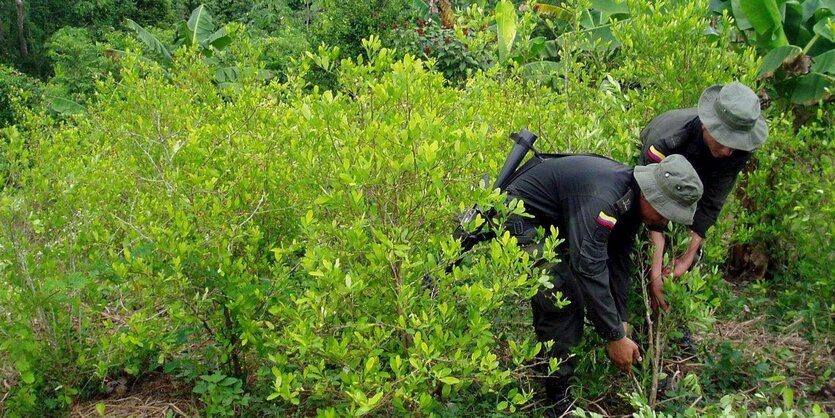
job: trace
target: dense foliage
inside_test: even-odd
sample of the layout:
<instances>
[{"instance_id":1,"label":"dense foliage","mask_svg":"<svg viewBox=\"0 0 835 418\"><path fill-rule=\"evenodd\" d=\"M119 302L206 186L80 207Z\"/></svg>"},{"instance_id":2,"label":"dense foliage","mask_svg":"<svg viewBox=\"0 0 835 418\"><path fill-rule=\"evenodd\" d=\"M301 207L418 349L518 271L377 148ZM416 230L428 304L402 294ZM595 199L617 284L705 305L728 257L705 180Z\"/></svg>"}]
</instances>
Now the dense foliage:
<instances>
[{"instance_id":1,"label":"dense foliage","mask_svg":"<svg viewBox=\"0 0 835 418\"><path fill-rule=\"evenodd\" d=\"M423 19L429 10L393 1L329 2L325 1L249 2L218 0L202 6L193 2L137 2L133 23L114 31L56 27L45 47L54 66L46 84L3 66L0 76L0 264L0 377L6 384L0 410L12 416L61 415L79 403L107 395L112 381L171 376L199 401L199 414L215 416L524 415L541 410L531 366L539 348L530 329L529 298L546 279L508 235L476 247L455 269L445 270L461 251L450 235L453 215L475 204L501 207L499 218L522 207L504 208L502 195L476 186L479 176L497 172L509 147L508 134L525 126L540 135L539 149L552 152L593 152L634 163L639 130L660 111L694 105L704 87L737 79L755 87L760 60L754 47L739 44L728 16L717 17L721 31L707 37L708 2L578 1L550 11L500 2L458 8L453 29ZM739 181L736 198L710 233L705 263L666 288L673 311L652 319L638 270L630 303L647 362L630 377L614 371L592 332L587 337L578 378L581 408L613 414L747 416L824 416L815 402L825 395L835 364L825 356L814 357L812 381L785 363L786 353L749 352L751 347L713 339L722 322L768 316L771 331L788 332L804 323L815 325L804 339L826 347L833 335L834 185L833 103L817 103L799 125L791 103L775 100L766 111L772 136ZM666 375L684 325L700 338L699 365ZM746 276L756 280L738 290L724 282ZM113 5L105 16L130 17Z\"/></svg>"},{"instance_id":2,"label":"dense foliage","mask_svg":"<svg viewBox=\"0 0 835 418\"><path fill-rule=\"evenodd\" d=\"M746 2L733 2L728 0L712 2L711 12L715 14L730 13L734 18L736 32L745 42L767 51L760 68L760 78L773 78L769 89L771 93L789 98L793 103L812 104L829 98L835 83L835 2L815 0L780 2L773 0L754 0ZM710 31L717 33L712 26Z\"/></svg>"}]
</instances>

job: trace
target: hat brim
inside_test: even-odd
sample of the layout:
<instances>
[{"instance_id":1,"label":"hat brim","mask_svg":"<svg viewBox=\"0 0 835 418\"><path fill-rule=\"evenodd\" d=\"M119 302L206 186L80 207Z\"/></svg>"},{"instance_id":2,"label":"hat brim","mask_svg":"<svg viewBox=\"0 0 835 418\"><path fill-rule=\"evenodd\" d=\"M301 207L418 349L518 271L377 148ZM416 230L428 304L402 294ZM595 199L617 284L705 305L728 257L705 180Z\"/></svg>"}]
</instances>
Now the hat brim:
<instances>
[{"instance_id":1,"label":"hat brim","mask_svg":"<svg viewBox=\"0 0 835 418\"><path fill-rule=\"evenodd\" d=\"M730 148L745 151L753 151L763 144L766 140L768 136L768 128L764 119L761 115L754 125L753 129L745 131L732 129L723 123L717 114L714 105L718 97L723 85L714 85L704 91L700 97L698 105L698 113L700 120L714 139L721 144Z\"/></svg>"},{"instance_id":2,"label":"hat brim","mask_svg":"<svg viewBox=\"0 0 835 418\"><path fill-rule=\"evenodd\" d=\"M636 166L633 174L644 196L651 206L660 214L667 219L678 224L689 225L693 225L693 219L697 205L690 207L685 207L666 196L661 190L655 178L654 171L654 167L658 164L653 164L646 166Z\"/></svg>"}]
</instances>

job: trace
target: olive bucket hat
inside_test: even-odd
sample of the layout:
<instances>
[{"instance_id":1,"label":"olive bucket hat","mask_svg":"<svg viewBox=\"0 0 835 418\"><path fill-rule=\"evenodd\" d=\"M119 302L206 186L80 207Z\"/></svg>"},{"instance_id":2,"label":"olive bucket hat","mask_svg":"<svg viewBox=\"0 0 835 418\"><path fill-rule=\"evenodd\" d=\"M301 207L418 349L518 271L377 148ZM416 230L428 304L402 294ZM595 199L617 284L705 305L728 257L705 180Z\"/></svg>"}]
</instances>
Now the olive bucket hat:
<instances>
[{"instance_id":1,"label":"olive bucket hat","mask_svg":"<svg viewBox=\"0 0 835 418\"><path fill-rule=\"evenodd\" d=\"M734 82L726 85L715 85L703 91L698 104L698 113L700 120L712 137L721 144L734 149L746 151L752 151L764 143L769 135L767 125L761 114L759 97L748 87L738 82Z\"/></svg>"},{"instance_id":2,"label":"olive bucket hat","mask_svg":"<svg viewBox=\"0 0 835 418\"><path fill-rule=\"evenodd\" d=\"M635 167L633 174L644 196L653 208L664 217L676 223L687 225L692 225L697 203L703 194L703 185L693 167L685 157L674 154L667 157L659 163Z\"/></svg>"}]
</instances>

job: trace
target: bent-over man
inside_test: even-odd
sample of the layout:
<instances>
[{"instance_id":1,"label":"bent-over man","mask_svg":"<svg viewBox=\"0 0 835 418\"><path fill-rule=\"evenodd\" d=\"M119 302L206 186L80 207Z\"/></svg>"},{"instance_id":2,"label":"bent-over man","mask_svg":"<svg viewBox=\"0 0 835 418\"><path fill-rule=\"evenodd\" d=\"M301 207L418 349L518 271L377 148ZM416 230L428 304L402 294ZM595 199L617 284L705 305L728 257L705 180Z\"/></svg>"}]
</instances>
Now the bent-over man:
<instances>
[{"instance_id":1,"label":"bent-over man","mask_svg":"<svg viewBox=\"0 0 835 418\"><path fill-rule=\"evenodd\" d=\"M556 357L563 361L555 374L544 379L547 397L553 405L548 414L557 416L571 408L573 402L568 383L576 362L573 358L567 358L570 348L579 343L583 332L584 318L587 314L598 334L608 341L607 355L619 369L630 372L632 362L642 360L638 347L626 334L624 325L628 318L626 301L630 282L629 255L641 224L664 226L669 220L686 225L692 224L697 202L702 194L702 184L690 163L681 156L671 155L659 163L632 168L604 157L589 154L564 156L547 159L521 172L506 189L509 197L523 200L527 212L534 218L514 216L504 226L519 239L520 245L538 245L533 241L537 227L556 227L564 241L557 249L562 261L549 267L553 288L542 288L532 299L533 323L538 339L543 342L554 341L551 350L543 355L546 359ZM561 307L555 305L554 292L560 292L570 303Z\"/></svg>"},{"instance_id":2,"label":"bent-over man","mask_svg":"<svg viewBox=\"0 0 835 418\"><path fill-rule=\"evenodd\" d=\"M690 162L704 185L704 192L698 203L693 222L690 226L690 241L685 252L673 260L673 265L666 269L662 267L665 242L663 229L651 228L650 239L654 247L650 276L653 307L660 306L664 309L668 309L663 297L663 277L672 272L674 277L678 277L691 268L703 243L708 229L716 223L719 214L740 172L751 158L753 151L764 143L768 135L768 128L761 115L759 98L751 89L742 84L734 82L727 85L715 85L703 91L697 107L666 112L655 118L640 134L643 145L640 160L641 165L660 162L666 155L680 154Z\"/></svg>"}]
</instances>

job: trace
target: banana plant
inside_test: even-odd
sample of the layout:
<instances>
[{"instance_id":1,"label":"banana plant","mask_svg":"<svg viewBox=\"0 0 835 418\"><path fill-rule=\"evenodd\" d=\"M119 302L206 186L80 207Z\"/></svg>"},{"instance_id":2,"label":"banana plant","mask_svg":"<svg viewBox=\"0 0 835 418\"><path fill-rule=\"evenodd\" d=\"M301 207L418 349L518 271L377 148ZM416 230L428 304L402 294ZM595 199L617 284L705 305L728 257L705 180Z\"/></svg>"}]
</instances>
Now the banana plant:
<instances>
[{"instance_id":1,"label":"banana plant","mask_svg":"<svg viewBox=\"0 0 835 418\"><path fill-rule=\"evenodd\" d=\"M632 17L625 1L611 0L591 0L590 7L579 10L570 10L565 5L559 6L538 2L534 4L534 11L543 16L554 18L558 21L563 23L564 32L554 39L546 42L545 51L554 56L572 29L577 32L573 35L582 34L581 41L577 47L584 51L607 50L611 51L619 48L620 44L612 32L612 26L615 22ZM576 19L576 28L569 27Z\"/></svg>"},{"instance_id":2,"label":"banana plant","mask_svg":"<svg viewBox=\"0 0 835 418\"><path fill-rule=\"evenodd\" d=\"M760 80L768 80L772 91L798 105L811 105L831 98L835 89L835 0L712 0L710 12L715 15L727 14L732 16L740 37L750 45L757 47L764 55L758 72Z\"/></svg>"},{"instance_id":3,"label":"banana plant","mask_svg":"<svg viewBox=\"0 0 835 418\"><path fill-rule=\"evenodd\" d=\"M159 55L168 63L172 60L171 50L184 46L192 46L198 48L204 56L212 56L215 51L222 50L231 43L232 39L226 32L225 28L215 29L215 25L211 16L205 6L201 4L193 10L188 20L180 24L175 39L175 43L172 48L166 47L159 39L133 20L127 18L127 26L136 32L138 39L144 43L155 53Z\"/></svg>"},{"instance_id":4,"label":"banana plant","mask_svg":"<svg viewBox=\"0 0 835 418\"><path fill-rule=\"evenodd\" d=\"M173 61L172 51L181 47L193 47L198 49L204 57L205 61L214 67L215 81L222 87L235 87L241 71L237 66L222 66L216 59L212 58L215 53L224 49L232 42L231 36L227 33L225 28L216 29L215 24L207 8L202 4L193 10L188 20L181 23L178 28L173 45L168 47L150 32L131 19L127 19L126 26L136 32L138 39L142 42L154 53L159 56L164 64L169 64Z\"/></svg>"},{"instance_id":5,"label":"banana plant","mask_svg":"<svg viewBox=\"0 0 835 418\"><path fill-rule=\"evenodd\" d=\"M538 2L531 3L532 10L540 16L548 18L545 22L556 36L550 39L542 35L529 40L525 44L529 50L513 52L516 36L517 18L514 6L508 0L502 0L496 6L497 31L499 48L499 63L513 58L523 66L523 73L527 78L538 80L547 84L554 84L554 75L563 72L563 64L559 61L561 52L568 42L572 49L588 52L614 53L620 45L612 31L612 25L619 20L627 19L631 16L628 6L624 1L612 0L592 0L572 9L564 3L560 5Z\"/></svg>"}]
</instances>

